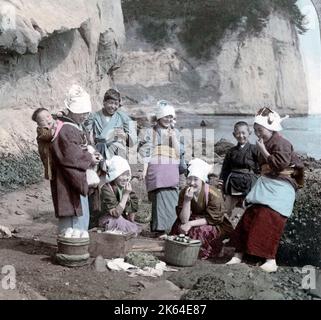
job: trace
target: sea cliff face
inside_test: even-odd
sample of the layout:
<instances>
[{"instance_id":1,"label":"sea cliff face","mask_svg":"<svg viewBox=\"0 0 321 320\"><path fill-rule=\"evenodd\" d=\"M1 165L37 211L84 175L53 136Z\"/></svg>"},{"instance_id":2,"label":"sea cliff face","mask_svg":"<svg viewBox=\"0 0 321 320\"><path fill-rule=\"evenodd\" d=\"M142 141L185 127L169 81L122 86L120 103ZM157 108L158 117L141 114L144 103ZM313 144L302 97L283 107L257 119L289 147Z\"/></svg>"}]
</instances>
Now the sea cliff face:
<instances>
[{"instance_id":1,"label":"sea cliff face","mask_svg":"<svg viewBox=\"0 0 321 320\"><path fill-rule=\"evenodd\" d=\"M227 114L245 113L252 114L259 106L268 105L278 110L282 113L297 114L308 114L308 96L302 60L299 48L298 35L296 28L287 16L279 12L274 11L267 17L265 25L260 32L249 34L244 34L246 19L241 20L237 27L232 30L227 29L212 50L195 42L195 46L208 53L205 58L202 52L193 52L191 43L186 43L186 39L181 36L185 20L182 12L177 8L169 19L164 20L164 16L171 15L147 0L140 0L146 7L142 14L144 18L138 18L136 13L130 5L132 0L123 1L127 39L123 61L120 69L116 71L115 80L120 89L132 100L141 104L152 105L159 99L168 99L179 105L186 105L183 110L192 111L196 108L201 112ZM204 42L212 30L208 28L207 34L202 32L192 37L193 41L197 38ZM149 35L148 30L155 33L154 38Z\"/></svg>"}]
</instances>

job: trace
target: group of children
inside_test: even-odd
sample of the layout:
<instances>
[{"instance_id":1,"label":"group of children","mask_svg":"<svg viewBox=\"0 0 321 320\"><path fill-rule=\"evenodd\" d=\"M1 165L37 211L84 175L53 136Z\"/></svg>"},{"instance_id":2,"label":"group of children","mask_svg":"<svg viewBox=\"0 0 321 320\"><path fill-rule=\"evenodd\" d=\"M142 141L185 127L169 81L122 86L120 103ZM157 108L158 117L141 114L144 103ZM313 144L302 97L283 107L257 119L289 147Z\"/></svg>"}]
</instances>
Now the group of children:
<instances>
[{"instance_id":1,"label":"group of children","mask_svg":"<svg viewBox=\"0 0 321 320\"><path fill-rule=\"evenodd\" d=\"M154 126L145 131L139 139L139 152L143 160L142 178L145 182L149 200L152 204L151 231L159 235L166 233L173 234L187 234L190 238L201 240L200 258L205 259L216 256L221 250L223 240L228 238L236 249L235 255L227 264L241 263L245 253L267 259L261 268L269 272L277 271L275 256L287 218L291 215L295 198L295 191L303 184L303 166L296 155L290 142L280 135L282 118L274 111L267 108L260 109L254 118L254 131L258 139L256 145L250 144L248 139L251 133L249 125L243 121L235 123L233 135L238 142L226 154L217 186L208 185L208 176L213 167L200 159L192 159L187 166L184 162L184 145L180 138L179 130L175 129L176 116L174 107L165 101L160 101L157 106L156 120ZM109 111L91 115L88 102L77 101L74 111L71 104L67 105L67 110L79 115L70 118L80 127L89 119L96 119L96 130L101 125L98 137L93 130L91 140L96 148L89 152L88 141L77 141L71 134L65 143L80 146L73 154L67 156L68 148L58 151L63 145L62 140L55 146L55 141L68 122L64 116L58 115L55 120L48 110L42 108L35 111L31 118L38 123L37 136L39 152L45 168L45 177L53 182L60 173L66 180L75 178L68 170L72 168L85 175L86 190L70 185L78 190L81 199L91 194L87 185L97 191L98 206L94 218L96 225L107 230L117 230L138 234L142 229L135 221L135 214L138 210L138 199L132 188L130 166L125 158L114 152L119 141L104 137L103 121L110 132L110 120L124 124L123 119L128 120L127 115L118 111L120 104L120 95L115 97L115 90L103 104ZM88 227L81 226L82 233L73 235L65 222L59 227L59 232L75 236L88 236ZM132 137L130 130L123 130L118 135L124 134L125 140L134 142L137 138L136 133ZM186 186L179 191L179 176L184 172L186 176ZM52 192L56 215L61 221L65 214L57 214L54 195L59 191L52 186ZM235 217L233 212L236 206L246 209L242 216ZM82 215L89 201L84 205L81 201ZM57 169L62 162L65 163L62 170ZM95 180L97 170L101 176ZM81 216L76 209L74 215ZM235 231L233 222L236 218L236 225ZM87 137L84 129L82 137ZM86 154L82 153L80 149L85 150ZM117 112L117 118L112 117Z\"/></svg>"}]
</instances>

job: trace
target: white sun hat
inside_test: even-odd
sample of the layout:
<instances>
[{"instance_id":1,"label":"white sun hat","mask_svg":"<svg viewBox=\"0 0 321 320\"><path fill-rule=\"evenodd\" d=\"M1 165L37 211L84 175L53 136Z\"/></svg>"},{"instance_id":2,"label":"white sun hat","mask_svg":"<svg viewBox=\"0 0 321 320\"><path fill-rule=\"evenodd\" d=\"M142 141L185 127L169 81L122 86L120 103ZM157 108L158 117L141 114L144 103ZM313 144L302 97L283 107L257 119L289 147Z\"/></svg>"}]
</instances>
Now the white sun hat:
<instances>
[{"instance_id":1,"label":"white sun hat","mask_svg":"<svg viewBox=\"0 0 321 320\"><path fill-rule=\"evenodd\" d=\"M263 108L261 113L260 111L255 117L254 122L254 123L258 124L269 130L274 131L279 131L283 130L282 126L281 125L282 121L290 117L287 114L286 116L281 118L279 114L275 111L271 110L267 108ZM263 117L262 112L267 109L269 111L268 115L264 116Z\"/></svg>"},{"instance_id":2,"label":"white sun hat","mask_svg":"<svg viewBox=\"0 0 321 320\"><path fill-rule=\"evenodd\" d=\"M157 108L156 116L157 120L158 120L166 116L170 116L169 115L173 116L174 119L176 116L175 110L173 106L168 103L167 101L163 100L159 101L157 103L158 110Z\"/></svg>"},{"instance_id":3,"label":"white sun hat","mask_svg":"<svg viewBox=\"0 0 321 320\"><path fill-rule=\"evenodd\" d=\"M67 109L76 114L88 113L92 111L92 107L90 97L88 93L81 87L78 85L73 84L75 85L72 85L68 92L66 99L64 101L65 105Z\"/></svg>"},{"instance_id":4,"label":"white sun hat","mask_svg":"<svg viewBox=\"0 0 321 320\"><path fill-rule=\"evenodd\" d=\"M131 175L131 169L127 160L119 156L113 156L110 160L106 160L107 170L108 172L106 176L106 182L110 183L120 176L122 174L127 171L129 171Z\"/></svg>"},{"instance_id":5,"label":"white sun hat","mask_svg":"<svg viewBox=\"0 0 321 320\"><path fill-rule=\"evenodd\" d=\"M204 182L207 182L208 180L208 175L211 171L213 167L213 166L198 158L194 158L196 159L191 160L188 165L188 177L192 176L196 177L200 179Z\"/></svg>"}]
</instances>

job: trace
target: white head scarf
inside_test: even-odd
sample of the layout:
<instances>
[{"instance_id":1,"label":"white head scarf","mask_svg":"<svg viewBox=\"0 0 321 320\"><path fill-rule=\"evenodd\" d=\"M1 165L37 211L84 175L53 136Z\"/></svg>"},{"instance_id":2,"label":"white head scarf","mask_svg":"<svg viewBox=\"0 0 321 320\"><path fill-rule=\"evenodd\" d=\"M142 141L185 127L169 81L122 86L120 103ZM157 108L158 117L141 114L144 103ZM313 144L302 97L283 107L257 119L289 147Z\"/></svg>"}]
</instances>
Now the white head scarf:
<instances>
[{"instance_id":1,"label":"white head scarf","mask_svg":"<svg viewBox=\"0 0 321 320\"><path fill-rule=\"evenodd\" d=\"M158 120L166 116L171 115L172 115L174 119L176 116L174 107L167 102L168 101L163 100L159 101L158 101L157 105L158 109L157 108L156 116L157 120Z\"/></svg>"},{"instance_id":2,"label":"white head scarf","mask_svg":"<svg viewBox=\"0 0 321 320\"><path fill-rule=\"evenodd\" d=\"M75 85L72 85L68 92L66 99L64 100L65 106L66 104L67 109L76 114L78 114L87 113L92 111L92 107L89 94L81 87L78 85L73 84Z\"/></svg>"},{"instance_id":3,"label":"white head scarf","mask_svg":"<svg viewBox=\"0 0 321 320\"><path fill-rule=\"evenodd\" d=\"M110 183L120 176L122 174L128 170L131 175L131 169L129 165L127 160L119 156L113 156L110 160L106 160L107 170L108 172L106 176L106 182Z\"/></svg>"},{"instance_id":4,"label":"white head scarf","mask_svg":"<svg viewBox=\"0 0 321 320\"><path fill-rule=\"evenodd\" d=\"M196 159L191 160L188 165L188 169L189 173L188 172L188 177L193 176L198 178L202 180L203 182L207 182L208 180L208 175L211 171L213 167L213 166L198 158L194 158Z\"/></svg>"},{"instance_id":5,"label":"white head scarf","mask_svg":"<svg viewBox=\"0 0 321 320\"><path fill-rule=\"evenodd\" d=\"M272 111L266 116L262 116L262 114L258 114L255 116L254 123L256 123L260 125L269 130L274 131L279 131L283 130L282 125L281 127L281 122L286 119L290 117L287 114L285 117L281 118L279 114L275 111L270 110Z\"/></svg>"}]
</instances>

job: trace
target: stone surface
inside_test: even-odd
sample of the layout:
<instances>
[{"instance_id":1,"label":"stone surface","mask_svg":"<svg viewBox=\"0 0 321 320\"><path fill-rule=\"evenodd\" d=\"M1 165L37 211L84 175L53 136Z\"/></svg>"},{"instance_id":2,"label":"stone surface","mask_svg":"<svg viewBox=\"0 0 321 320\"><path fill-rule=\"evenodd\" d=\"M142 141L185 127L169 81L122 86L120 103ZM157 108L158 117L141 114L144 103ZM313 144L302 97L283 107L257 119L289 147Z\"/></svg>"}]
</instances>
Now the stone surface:
<instances>
[{"instance_id":1,"label":"stone surface","mask_svg":"<svg viewBox=\"0 0 321 320\"><path fill-rule=\"evenodd\" d=\"M191 58L183 47L178 36L180 22L178 18L170 22L177 27L169 30L171 37L164 45L157 49L144 38L138 21L131 21L127 25L127 40L122 67L115 72L115 81L126 96L140 105L153 106L157 100L165 98L175 103L184 110L199 109L203 113L214 113L234 114L243 113L252 114L259 106L268 105L278 110L282 113L296 114L306 114L308 110L308 96L306 84L304 80L304 71L296 29L285 17L279 14L272 14L265 27L259 35L248 36L240 41L241 28L234 32L226 32L225 36L221 41L221 51L214 51L208 60ZM149 17L156 21L155 17Z\"/></svg>"},{"instance_id":2,"label":"stone surface","mask_svg":"<svg viewBox=\"0 0 321 320\"><path fill-rule=\"evenodd\" d=\"M98 272L103 272L107 271L106 263L105 259L101 256L97 256L94 262L95 270Z\"/></svg>"},{"instance_id":3,"label":"stone surface","mask_svg":"<svg viewBox=\"0 0 321 320\"><path fill-rule=\"evenodd\" d=\"M35 149L35 125L29 118L36 107L44 107L54 111L64 108L64 98L68 87L74 83L78 83L90 92L94 109L100 109L103 93L110 87L112 71L119 63L125 34L121 4L120 0L77 0L68 2L61 0L54 1L43 0L40 7L37 0L0 1L0 137L2 142L0 149L0 154L20 154L26 145Z\"/></svg>"},{"instance_id":4,"label":"stone surface","mask_svg":"<svg viewBox=\"0 0 321 320\"><path fill-rule=\"evenodd\" d=\"M134 298L137 300L180 300L181 296L183 295L184 291L182 290L170 281L166 280L162 280L152 283L148 283L148 285L144 285L145 288Z\"/></svg>"}]
</instances>

